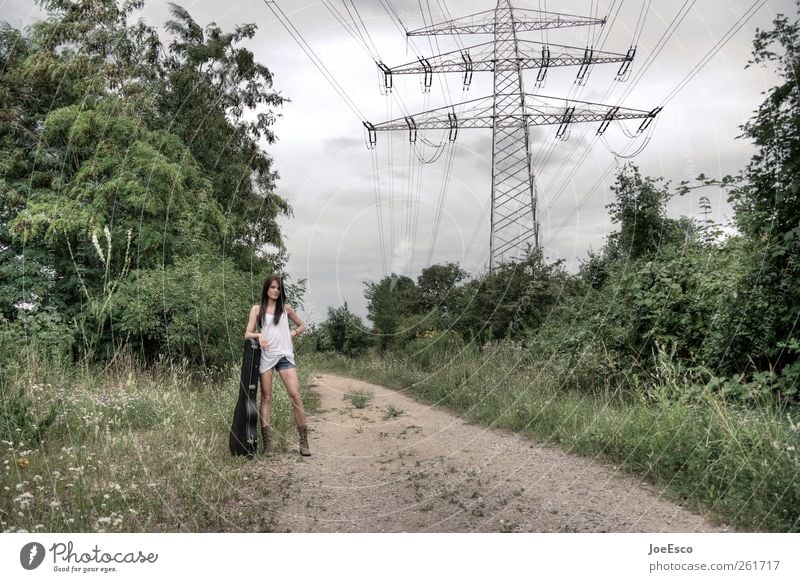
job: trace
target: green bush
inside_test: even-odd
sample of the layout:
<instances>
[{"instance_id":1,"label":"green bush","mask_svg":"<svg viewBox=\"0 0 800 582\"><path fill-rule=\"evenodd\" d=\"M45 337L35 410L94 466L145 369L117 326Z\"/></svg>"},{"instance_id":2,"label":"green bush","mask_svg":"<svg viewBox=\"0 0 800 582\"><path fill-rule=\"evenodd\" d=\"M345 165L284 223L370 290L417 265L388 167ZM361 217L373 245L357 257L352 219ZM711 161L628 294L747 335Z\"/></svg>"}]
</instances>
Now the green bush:
<instances>
[{"instance_id":1,"label":"green bush","mask_svg":"<svg viewBox=\"0 0 800 582\"><path fill-rule=\"evenodd\" d=\"M322 351L334 351L349 357L356 357L363 353L372 343L371 338L359 317L350 312L346 303L342 307L328 309L328 318L322 326L323 337L318 344Z\"/></svg>"},{"instance_id":2,"label":"green bush","mask_svg":"<svg viewBox=\"0 0 800 582\"><path fill-rule=\"evenodd\" d=\"M76 331L66 323L60 313L53 307L37 307L28 310L18 309L19 315L14 321L8 321L0 314L0 367L10 376L12 370L23 370L30 366L32 361L45 361L51 369L59 369L63 363L71 362Z\"/></svg>"},{"instance_id":3,"label":"green bush","mask_svg":"<svg viewBox=\"0 0 800 582\"><path fill-rule=\"evenodd\" d=\"M120 287L110 311L110 317L119 343L126 344L150 362L163 353L169 359L182 359L209 367L222 365L240 358L244 330L253 295L251 278L237 269L231 261L199 255L177 261L175 265L164 269L134 271Z\"/></svg>"},{"instance_id":4,"label":"green bush","mask_svg":"<svg viewBox=\"0 0 800 582\"><path fill-rule=\"evenodd\" d=\"M57 416L57 403L52 403L44 415L38 414L34 409L33 404L27 396L24 387L20 386L16 392L7 393L3 391L2 407L0 411L0 434L2 434L2 440L13 443L13 447L28 447L35 448L42 440L47 431L55 423Z\"/></svg>"}]
</instances>

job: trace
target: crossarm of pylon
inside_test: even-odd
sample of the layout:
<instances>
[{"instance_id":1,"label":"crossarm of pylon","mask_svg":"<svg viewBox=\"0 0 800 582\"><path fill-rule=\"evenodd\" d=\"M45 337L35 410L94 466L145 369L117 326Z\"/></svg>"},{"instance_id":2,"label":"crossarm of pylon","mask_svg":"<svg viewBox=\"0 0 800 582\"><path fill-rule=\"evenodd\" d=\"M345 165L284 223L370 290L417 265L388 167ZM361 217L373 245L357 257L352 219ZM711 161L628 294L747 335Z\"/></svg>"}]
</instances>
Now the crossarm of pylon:
<instances>
[{"instance_id":1,"label":"crossarm of pylon","mask_svg":"<svg viewBox=\"0 0 800 582\"><path fill-rule=\"evenodd\" d=\"M522 69L537 69L546 64L551 67L624 62L630 59L629 55L602 51L593 51L587 63L586 48L519 40L519 58L512 57L507 60L518 60ZM493 71L495 67L494 42L488 42L426 58L424 63L418 60L390 68L382 69L383 73L396 74L425 74L427 65L434 72L444 73L451 72L464 72L468 69L474 71ZM551 48L549 59L543 56L541 49L546 46ZM469 53L470 61L464 58L464 52Z\"/></svg>"},{"instance_id":2,"label":"crossarm of pylon","mask_svg":"<svg viewBox=\"0 0 800 582\"><path fill-rule=\"evenodd\" d=\"M505 21L500 23L496 32L495 28L495 9L481 12L406 32L408 36L449 35L454 34L491 34L504 31L510 31L511 21ZM590 17L576 16L558 13L514 9L514 17L513 24L515 32L532 31L554 28L562 28L603 24L604 20ZM534 11L538 16L532 17L527 14Z\"/></svg>"},{"instance_id":3,"label":"crossarm of pylon","mask_svg":"<svg viewBox=\"0 0 800 582\"><path fill-rule=\"evenodd\" d=\"M537 68L542 66L542 48L547 46L550 50L549 66L574 66L624 62L632 59L629 53L625 54L596 50L591 50L591 57L587 59L585 47L570 46L519 39L518 43L520 55L523 59L524 68Z\"/></svg>"},{"instance_id":4,"label":"crossarm of pylon","mask_svg":"<svg viewBox=\"0 0 800 582\"><path fill-rule=\"evenodd\" d=\"M455 120L459 129L470 128L492 128L493 122L493 97L484 97L411 115L373 125L375 131L408 130L409 126L408 118L413 119L416 129L451 129L454 121L453 113L458 112L455 116Z\"/></svg>"},{"instance_id":5,"label":"crossarm of pylon","mask_svg":"<svg viewBox=\"0 0 800 582\"><path fill-rule=\"evenodd\" d=\"M569 123L593 122L652 118L658 111L646 111L576 100L567 100L535 94L525 94L526 109L524 114L499 115L497 119L497 128L518 127L520 118L524 117L527 125L558 125L563 123L567 112L572 109L569 118ZM490 96L438 108L373 125L374 131L409 130L409 119L413 121L415 130L436 129L446 130L453 128L454 114L458 129L483 128L492 128L494 124L494 98Z\"/></svg>"},{"instance_id":6,"label":"crossarm of pylon","mask_svg":"<svg viewBox=\"0 0 800 582\"><path fill-rule=\"evenodd\" d=\"M645 119L653 116L654 112L575 100L570 100L533 94L525 94L526 116L528 125L553 125L560 124L564 121L565 113L572 109L569 116L569 123L596 122L610 121L613 114L613 120Z\"/></svg>"},{"instance_id":7,"label":"crossarm of pylon","mask_svg":"<svg viewBox=\"0 0 800 582\"><path fill-rule=\"evenodd\" d=\"M476 45L426 58L433 72L464 72L469 65L462 55L466 52L470 55L473 64L472 71L494 71L494 41ZM424 73L425 69L419 59L389 69L391 74L419 74Z\"/></svg>"}]
</instances>

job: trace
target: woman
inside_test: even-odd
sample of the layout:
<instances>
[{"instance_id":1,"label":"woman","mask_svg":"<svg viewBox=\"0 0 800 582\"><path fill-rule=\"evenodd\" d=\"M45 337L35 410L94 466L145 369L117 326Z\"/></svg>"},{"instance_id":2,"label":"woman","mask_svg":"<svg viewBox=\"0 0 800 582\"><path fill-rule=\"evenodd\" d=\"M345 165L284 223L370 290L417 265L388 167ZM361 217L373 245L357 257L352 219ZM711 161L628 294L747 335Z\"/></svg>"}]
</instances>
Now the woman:
<instances>
[{"instance_id":1,"label":"woman","mask_svg":"<svg viewBox=\"0 0 800 582\"><path fill-rule=\"evenodd\" d=\"M272 275L265 280L262 291L261 303L253 306L250 313L244 339L258 339L261 347L261 358L259 371L262 392L260 406L261 428L265 453L272 453L270 433L270 408L272 393L273 370L278 372L290 398L300 438L300 453L304 456L310 455L305 414L299 391L299 382L295 365L292 338L305 331L306 327L296 313L287 303L281 277ZM297 327L290 331L288 320L292 321ZM262 329L260 333L256 332L257 325Z\"/></svg>"}]
</instances>

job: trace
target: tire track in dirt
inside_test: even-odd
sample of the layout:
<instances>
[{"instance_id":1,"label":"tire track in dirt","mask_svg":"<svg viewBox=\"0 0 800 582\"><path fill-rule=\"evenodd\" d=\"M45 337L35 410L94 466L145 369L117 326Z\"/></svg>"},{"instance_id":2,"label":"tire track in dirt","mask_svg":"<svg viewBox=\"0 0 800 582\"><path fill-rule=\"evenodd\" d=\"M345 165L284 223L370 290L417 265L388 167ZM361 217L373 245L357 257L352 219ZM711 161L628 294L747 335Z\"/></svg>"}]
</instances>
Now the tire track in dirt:
<instances>
[{"instance_id":1,"label":"tire track in dirt","mask_svg":"<svg viewBox=\"0 0 800 582\"><path fill-rule=\"evenodd\" d=\"M446 410L418 402L396 391L354 379L325 374L317 376L313 388L320 396L320 411L309 418L311 457L302 459L293 447L292 452L261 457L247 469L251 486L250 511L268 511L274 531L315 532L717 532L729 530L662 497L652 486L607 465L534 442L510 432L469 424ZM355 409L342 395L358 388L375 393L365 409ZM394 418L387 414L390 405L403 412Z\"/></svg>"}]
</instances>

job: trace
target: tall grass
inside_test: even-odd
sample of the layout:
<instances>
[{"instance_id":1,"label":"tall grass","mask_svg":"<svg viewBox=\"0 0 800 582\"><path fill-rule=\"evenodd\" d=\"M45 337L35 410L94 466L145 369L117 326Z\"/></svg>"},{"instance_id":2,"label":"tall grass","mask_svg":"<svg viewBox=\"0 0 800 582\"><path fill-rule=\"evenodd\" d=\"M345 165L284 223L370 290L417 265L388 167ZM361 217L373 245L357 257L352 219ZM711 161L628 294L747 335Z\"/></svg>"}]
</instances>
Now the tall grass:
<instances>
[{"instance_id":1,"label":"tall grass","mask_svg":"<svg viewBox=\"0 0 800 582\"><path fill-rule=\"evenodd\" d=\"M3 412L0 434L0 489L0 527L7 532L33 531L96 532L173 532L270 530L265 511L241 518L241 503L249 494L245 466L253 462L228 454L228 432L237 395L239 366L201 374L183 365L162 363L146 369L129 358L119 357L108 368L63 366L59 370L30 357L22 371L0 382ZM297 441L290 400L277 385L273 391L272 424L278 448ZM307 388L313 369L300 365L301 392L307 407L313 410L317 403ZM36 433L32 428L52 415L52 421ZM276 462L258 458L255 462Z\"/></svg>"},{"instance_id":2,"label":"tall grass","mask_svg":"<svg viewBox=\"0 0 800 582\"><path fill-rule=\"evenodd\" d=\"M499 343L480 352L469 346L420 358L415 354L371 353L359 360L324 354L314 355L316 367L407 390L422 400L447 407L474 422L523 433L539 441L558 445L567 451L604 460L661 486L669 496L710 517L747 531L800 532L800 410L771 407L748 409L730 403L714 393L693 389L691 398L679 398L675 393L680 387L665 387L664 382L676 380L666 369L655 384L632 378L627 382L594 378L591 389L583 389L574 380L585 372L559 358L532 354L516 344Z\"/></svg>"}]
</instances>

